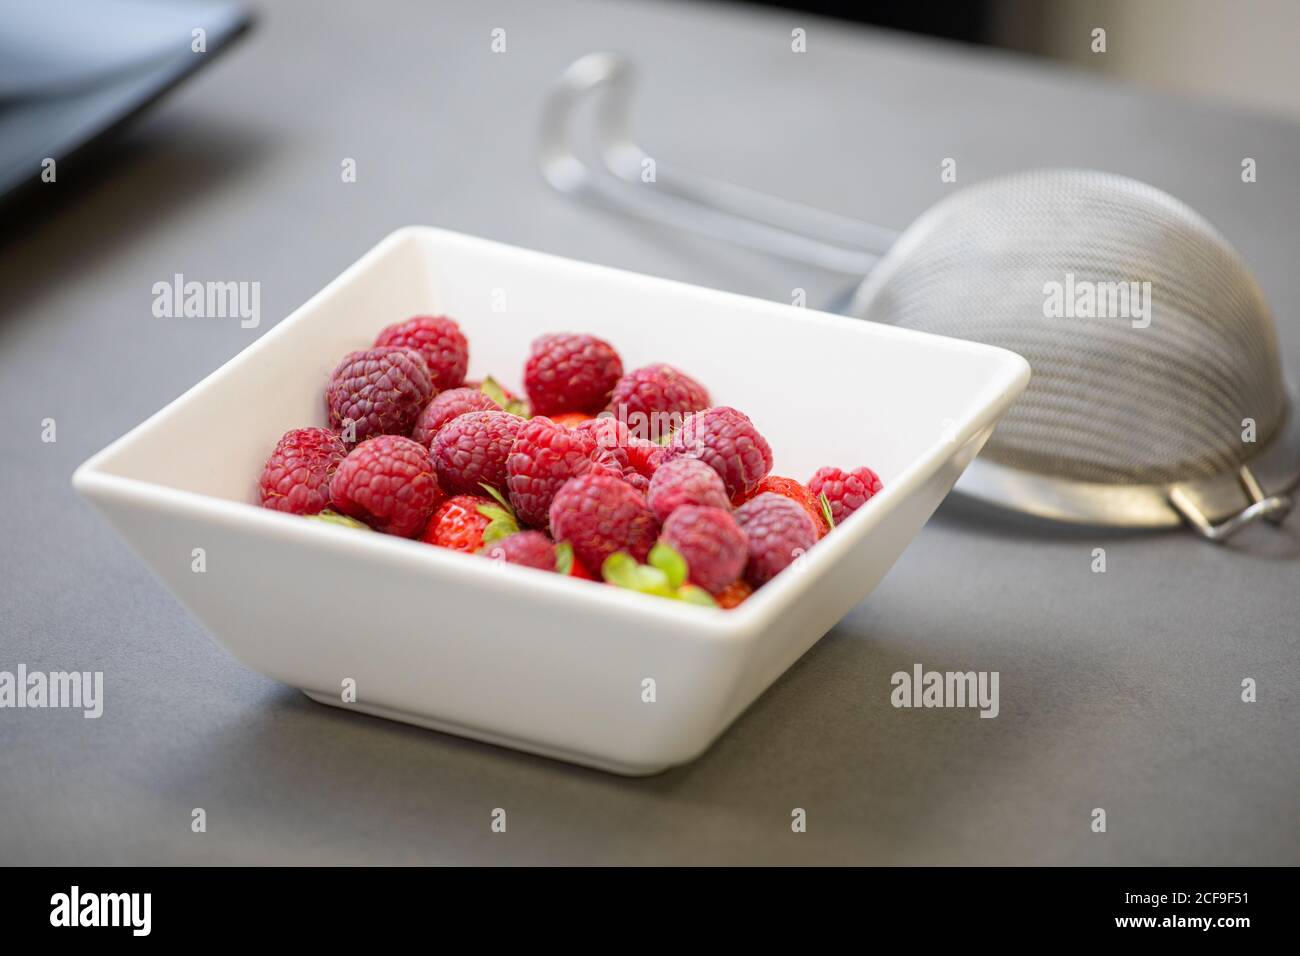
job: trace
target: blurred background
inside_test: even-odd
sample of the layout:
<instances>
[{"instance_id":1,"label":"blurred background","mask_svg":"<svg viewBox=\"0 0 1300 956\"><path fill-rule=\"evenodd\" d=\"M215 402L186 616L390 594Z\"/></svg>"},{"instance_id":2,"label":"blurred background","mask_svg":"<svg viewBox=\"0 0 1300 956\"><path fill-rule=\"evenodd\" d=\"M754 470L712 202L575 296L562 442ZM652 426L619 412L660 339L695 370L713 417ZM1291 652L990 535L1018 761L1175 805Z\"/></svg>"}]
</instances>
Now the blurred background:
<instances>
[{"instance_id":1,"label":"blurred background","mask_svg":"<svg viewBox=\"0 0 1300 956\"><path fill-rule=\"evenodd\" d=\"M848 3L841 0L758 0L760 5L803 10L869 24L975 44L995 46L1053 59L1118 79L1168 91L1205 96L1243 107L1300 116L1300 56L1295 55L1300 29L1300 4L1292 0L983 0L966 0L960 3L931 0L883 0ZM1104 57L1091 51L1091 29L1104 25L1111 40Z\"/></svg>"}]
</instances>

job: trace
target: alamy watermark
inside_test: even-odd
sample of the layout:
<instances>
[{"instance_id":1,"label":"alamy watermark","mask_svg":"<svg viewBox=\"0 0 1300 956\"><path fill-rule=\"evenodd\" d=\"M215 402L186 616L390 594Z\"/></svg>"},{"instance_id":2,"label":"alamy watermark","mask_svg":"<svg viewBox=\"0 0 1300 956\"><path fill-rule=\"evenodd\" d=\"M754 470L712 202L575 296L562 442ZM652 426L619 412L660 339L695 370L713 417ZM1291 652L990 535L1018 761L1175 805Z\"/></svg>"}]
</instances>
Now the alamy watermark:
<instances>
[{"instance_id":1,"label":"alamy watermark","mask_svg":"<svg viewBox=\"0 0 1300 956\"><path fill-rule=\"evenodd\" d=\"M1000 712L999 695L999 672L977 671L954 672L926 671L921 663L915 663L911 672L899 671L891 675L891 704L896 708L979 708L981 718L996 718Z\"/></svg>"},{"instance_id":2,"label":"alamy watermark","mask_svg":"<svg viewBox=\"0 0 1300 956\"><path fill-rule=\"evenodd\" d=\"M151 931L151 893L83 893L78 885L73 885L68 893L57 893L51 896L50 925L54 927L129 927L135 937L148 936Z\"/></svg>"},{"instance_id":3,"label":"alamy watermark","mask_svg":"<svg viewBox=\"0 0 1300 956\"><path fill-rule=\"evenodd\" d=\"M103 672L54 671L50 672L28 671L26 665L19 663L15 672L0 669L0 708L31 709L58 708L83 710L83 717L90 719L99 718L103 712Z\"/></svg>"},{"instance_id":4,"label":"alamy watermark","mask_svg":"<svg viewBox=\"0 0 1300 956\"><path fill-rule=\"evenodd\" d=\"M156 281L152 287L153 298L152 313L157 318L238 318L242 328L256 328L260 322L260 281L186 281L183 274L177 272L170 281Z\"/></svg>"},{"instance_id":5,"label":"alamy watermark","mask_svg":"<svg viewBox=\"0 0 1300 956\"><path fill-rule=\"evenodd\" d=\"M1146 328L1151 324L1152 310L1151 282L1121 281L1099 282L1077 279L1073 273L1065 273L1064 282L1048 281L1043 286L1044 299L1043 314L1049 318L1129 318L1133 328Z\"/></svg>"}]
</instances>

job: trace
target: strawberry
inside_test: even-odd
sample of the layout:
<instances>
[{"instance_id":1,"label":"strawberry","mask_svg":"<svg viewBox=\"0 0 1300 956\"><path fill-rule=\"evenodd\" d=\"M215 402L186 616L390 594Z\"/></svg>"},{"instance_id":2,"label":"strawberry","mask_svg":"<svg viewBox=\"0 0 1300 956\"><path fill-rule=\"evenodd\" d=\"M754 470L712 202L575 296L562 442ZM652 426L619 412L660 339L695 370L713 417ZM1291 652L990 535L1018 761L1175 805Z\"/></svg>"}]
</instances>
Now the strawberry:
<instances>
[{"instance_id":1,"label":"strawberry","mask_svg":"<svg viewBox=\"0 0 1300 956\"><path fill-rule=\"evenodd\" d=\"M484 546L518 532L519 528L513 512L494 488L483 486L492 497L472 495L456 495L444 502L431 517L421 537L425 543L454 550L475 553L481 550Z\"/></svg>"}]
</instances>

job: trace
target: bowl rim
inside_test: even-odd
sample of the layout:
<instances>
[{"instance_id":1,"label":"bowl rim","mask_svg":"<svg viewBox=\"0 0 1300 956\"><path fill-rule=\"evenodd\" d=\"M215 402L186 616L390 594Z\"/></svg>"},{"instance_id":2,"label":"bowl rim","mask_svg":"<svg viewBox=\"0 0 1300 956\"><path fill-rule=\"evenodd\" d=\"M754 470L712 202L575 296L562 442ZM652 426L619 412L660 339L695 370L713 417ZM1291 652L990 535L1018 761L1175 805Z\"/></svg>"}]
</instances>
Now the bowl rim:
<instances>
[{"instance_id":1,"label":"bowl rim","mask_svg":"<svg viewBox=\"0 0 1300 956\"><path fill-rule=\"evenodd\" d=\"M791 322L854 328L857 334L899 338L998 359L998 368L968 402L946 436L937 434L934 441L870 500L800 558L798 568L788 568L731 610L702 607L524 567L513 567L512 584L530 591L537 600L580 602L615 611L632 608L665 624L725 639L752 636L764 630L797 601L815 578L869 534L890 508L900 504L966 443L993 425L1029 380L1030 368L1024 357L1003 348L894 327L575 259L431 226L405 225L389 233L278 323L191 387L78 466L71 477L74 488L87 499L114 499L198 520L215 521L256 534L276 534L340 551L480 585L501 578L495 564L418 541L380 533L365 534L260 507L252 502L234 501L113 473L104 466L147 433L162 426L203 391L233 376L273 343L309 320L314 307L408 241L431 237L480 246L487 252L506 250L596 270L625 281L668 287L783 312Z\"/></svg>"}]
</instances>

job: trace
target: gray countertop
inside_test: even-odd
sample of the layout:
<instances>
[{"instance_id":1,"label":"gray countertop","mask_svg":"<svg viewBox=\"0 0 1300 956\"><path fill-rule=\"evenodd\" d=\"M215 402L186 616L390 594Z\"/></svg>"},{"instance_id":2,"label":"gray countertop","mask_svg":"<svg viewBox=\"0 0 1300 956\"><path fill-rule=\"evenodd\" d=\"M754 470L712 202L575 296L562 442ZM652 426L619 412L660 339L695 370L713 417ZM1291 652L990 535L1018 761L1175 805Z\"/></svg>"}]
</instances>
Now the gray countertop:
<instances>
[{"instance_id":1,"label":"gray countertop","mask_svg":"<svg viewBox=\"0 0 1300 956\"><path fill-rule=\"evenodd\" d=\"M343 4L290 0L269 5L253 35L133 126L116 155L48 188L76 190L76 200L0 245L0 415L4 430L0 668L103 670L107 704L98 721L67 711L0 710L0 863L97 863L1300 863L1299 519L1219 549L1187 536L1067 532L996 520L949 500L877 590L787 673L698 762L649 779L625 779L324 707L241 666L219 649L68 485L75 466L238 352L396 226L423 222L647 273L786 301L796 285L816 304L841 291L846 280L580 207L547 190L533 167L534 134L543 88L575 56L600 48L633 54L647 79L637 119L650 150L705 172L900 227L944 193L937 164L955 156L960 183L1033 165L1093 165L1145 179L1186 200L1214 221L1252 263L1277 314L1286 367L1300 371L1300 269L1295 268L1300 126L1112 85L1020 58L741 6L674 3ZM1001 672L1001 716L983 721L970 710L893 710L888 675L913 665ZM151 286L179 272L194 278L261 281L263 321L153 319ZM492 808L509 808L508 834L489 833ZM1259 182L1240 183L1241 157L1257 158ZM792 27L808 30L808 53L788 52ZM807 833L790 832L791 807L807 809ZM507 30L507 53L490 53L491 28ZM1091 573L1092 548L1107 548L1107 574ZM1240 701L1242 678L1258 680L1258 702ZM356 158L357 183L339 181L343 157ZM1092 808L1107 810L1107 833L1090 832ZM207 833L190 832L193 807L206 809ZM41 442L42 419L57 420L57 443Z\"/></svg>"}]
</instances>

